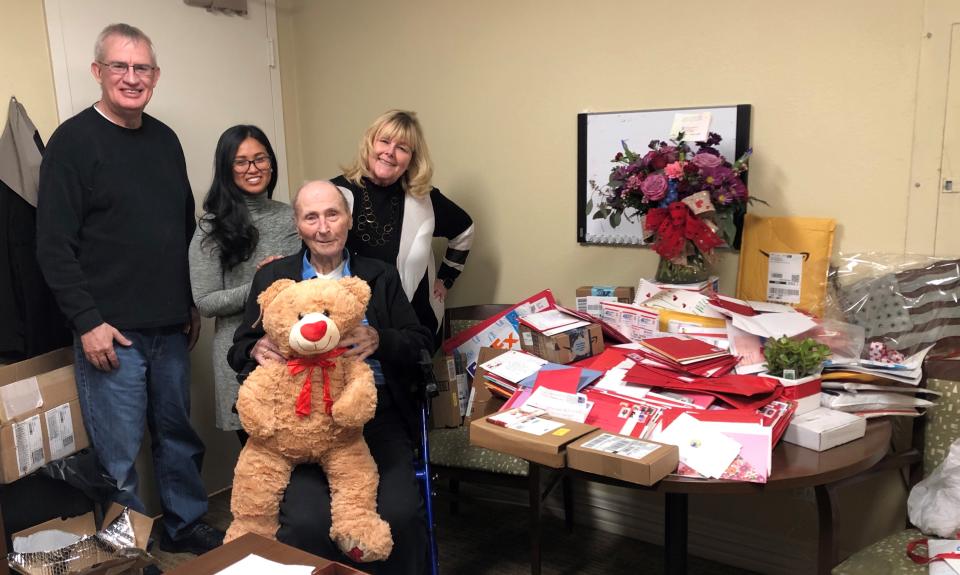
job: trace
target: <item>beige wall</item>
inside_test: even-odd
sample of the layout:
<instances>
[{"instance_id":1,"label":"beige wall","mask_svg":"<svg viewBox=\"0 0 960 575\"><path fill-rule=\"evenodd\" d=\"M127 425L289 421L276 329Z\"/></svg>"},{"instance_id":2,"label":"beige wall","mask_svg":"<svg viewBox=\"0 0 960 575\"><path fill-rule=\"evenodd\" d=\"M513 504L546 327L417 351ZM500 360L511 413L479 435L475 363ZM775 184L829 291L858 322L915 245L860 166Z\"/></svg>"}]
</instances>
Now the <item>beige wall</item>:
<instances>
[{"instance_id":1,"label":"beige wall","mask_svg":"<svg viewBox=\"0 0 960 575\"><path fill-rule=\"evenodd\" d=\"M435 185L469 211L477 223L477 238L463 278L451 293L451 303L512 302L546 286L568 303L576 286L591 283L632 285L655 270L656 258L648 249L579 246L575 241L576 195L576 114L582 112L749 103L753 105L751 191L771 204L754 208L758 214L833 217L839 221L836 250L904 250L910 154L923 6L919 0L772 2L757 0L729 2L693 0L654 11L649 2L607 0L591 4L570 0L547 3L530 1L375 3L338 0L307 2L281 0L281 52L289 149L299 149L303 164L291 167L291 180L337 175L338 165L349 160L361 131L384 109L401 106L419 111L436 164ZM734 290L737 256L727 253L720 263L722 291Z\"/></svg>"},{"instance_id":2,"label":"beige wall","mask_svg":"<svg viewBox=\"0 0 960 575\"><path fill-rule=\"evenodd\" d=\"M37 128L45 143L58 124L58 119L42 0L4 0L3 15L3 32L0 36L0 80L0 125L5 125L7 117L9 96L15 96L24 106L29 116Z\"/></svg>"},{"instance_id":3,"label":"beige wall","mask_svg":"<svg viewBox=\"0 0 960 575\"><path fill-rule=\"evenodd\" d=\"M469 212L477 223L476 242L461 280L451 293L450 304L513 302L547 286L569 303L578 284L632 285L655 270L656 256L646 249L581 246L576 243L576 117L577 113L747 103L753 105L751 192L771 205L752 208L757 214L832 217L839 221L835 251L904 251L918 65L924 5L920 0L867 0L791 2L689 0L668 5L632 0L573 1L491 0L482 4L428 0L412 3L279 0L280 44L291 181L333 176L354 152L358 137L374 117L392 106L418 110L436 163L435 184ZM691 508L691 551L767 572L799 572L813 568L816 533L811 493L787 493L756 498L696 497ZM887 476L841 501L841 543L846 555L902 523L905 493L896 476ZM589 519L614 530L635 530L635 520L605 519L603 507L642 517L650 498L621 498L596 487ZM738 257L726 252L719 265L722 292L734 291ZM765 558L762 566L737 557L746 540L765 548L752 555ZM784 561L770 564L770 550Z\"/></svg>"}]
</instances>

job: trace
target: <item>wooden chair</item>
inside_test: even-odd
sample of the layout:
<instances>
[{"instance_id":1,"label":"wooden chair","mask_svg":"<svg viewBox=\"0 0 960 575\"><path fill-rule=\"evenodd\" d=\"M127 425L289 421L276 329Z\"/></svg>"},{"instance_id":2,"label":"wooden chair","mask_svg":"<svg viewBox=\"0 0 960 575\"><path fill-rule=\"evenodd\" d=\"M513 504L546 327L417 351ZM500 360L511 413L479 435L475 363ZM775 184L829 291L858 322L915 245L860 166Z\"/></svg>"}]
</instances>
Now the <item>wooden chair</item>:
<instances>
[{"instance_id":1,"label":"wooden chair","mask_svg":"<svg viewBox=\"0 0 960 575\"><path fill-rule=\"evenodd\" d=\"M531 482L539 482L539 474L530 475L529 466L525 460L498 452L470 445L468 425L454 429L434 429L429 432L431 465L438 481L435 485L447 484L451 498L451 512L457 513L460 494L460 482L468 482L509 487L528 491L530 505L537 505L541 503L539 484L533 489ZM483 304L446 309L443 327L444 340L482 321L506 310L511 306L499 304ZM573 519L572 488L569 478L557 473L543 493L545 497L556 483L562 480L565 519L568 529L572 529Z\"/></svg>"},{"instance_id":2,"label":"wooden chair","mask_svg":"<svg viewBox=\"0 0 960 575\"><path fill-rule=\"evenodd\" d=\"M951 445L960 432L960 361L942 360L930 360L923 364L927 387L942 393L935 407L931 408L924 417L917 418L914 428L914 449L907 452L909 456L918 450L922 450L915 459L916 463L910 466L908 487L912 487L921 477L928 474L943 461ZM916 528L909 528L888 536L855 553L832 570L832 575L925 575L930 567L913 563L905 554L907 542L924 536Z\"/></svg>"}]
</instances>

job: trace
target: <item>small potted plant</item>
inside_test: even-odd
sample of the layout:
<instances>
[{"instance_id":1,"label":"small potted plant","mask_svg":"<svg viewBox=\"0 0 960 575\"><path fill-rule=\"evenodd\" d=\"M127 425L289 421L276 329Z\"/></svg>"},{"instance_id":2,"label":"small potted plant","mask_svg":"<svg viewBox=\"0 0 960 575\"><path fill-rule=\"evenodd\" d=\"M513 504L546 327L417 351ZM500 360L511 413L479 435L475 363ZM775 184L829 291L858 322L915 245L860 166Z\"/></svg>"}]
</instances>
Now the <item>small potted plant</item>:
<instances>
[{"instance_id":1,"label":"small potted plant","mask_svg":"<svg viewBox=\"0 0 960 575\"><path fill-rule=\"evenodd\" d=\"M779 379L784 388L783 397L797 402L796 415L819 408L820 376L823 363L832 352L829 347L811 338L797 340L785 337L767 339L764 345L764 352L767 369L766 375Z\"/></svg>"}]
</instances>

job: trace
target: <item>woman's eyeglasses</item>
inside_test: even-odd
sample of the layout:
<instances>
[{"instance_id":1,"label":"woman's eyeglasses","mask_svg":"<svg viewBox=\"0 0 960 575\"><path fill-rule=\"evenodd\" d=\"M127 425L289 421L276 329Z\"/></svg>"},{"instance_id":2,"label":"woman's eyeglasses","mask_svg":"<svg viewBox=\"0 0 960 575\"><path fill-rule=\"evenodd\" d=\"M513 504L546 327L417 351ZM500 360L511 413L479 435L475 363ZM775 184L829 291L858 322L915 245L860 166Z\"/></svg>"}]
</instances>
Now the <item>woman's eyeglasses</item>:
<instances>
[{"instance_id":1,"label":"woman's eyeglasses","mask_svg":"<svg viewBox=\"0 0 960 575\"><path fill-rule=\"evenodd\" d=\"M255 166L258 170L265 171L271 168L272 164L271 158L268 156L258 156L251 160L242 158L238 158L233 161L233 170L237 173L244 173L248 171L251 165Z\"/></svg>"}]
</instances>

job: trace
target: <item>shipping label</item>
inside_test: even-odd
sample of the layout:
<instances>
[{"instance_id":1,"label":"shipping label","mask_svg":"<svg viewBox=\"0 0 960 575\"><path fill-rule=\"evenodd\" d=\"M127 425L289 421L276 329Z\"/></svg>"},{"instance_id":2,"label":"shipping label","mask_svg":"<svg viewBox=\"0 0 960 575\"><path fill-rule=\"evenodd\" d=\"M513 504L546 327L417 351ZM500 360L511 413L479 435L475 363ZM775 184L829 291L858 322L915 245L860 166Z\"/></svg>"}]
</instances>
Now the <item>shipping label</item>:
<instances>
[{"instance_id":1,"label":"shipping label","mask_svg":"<svg viewBox=\"0 0 960 575\"><path fill-rule=\"evenodd\" d=\"M76 445L70 405L66 403L49 410L45 414L49 439L51 461L62 458L76 451Z\"/></svg>"},{"instance_id":2,"label":"shipping label","mask_svg":"<svg viewBox=\"0 0 960 575\"><path fill-rule=\"evenodd\" d=\"M26 475L44 465L45 461L43 447L43 439L40 416L36 415L13 425L13 431L18 470L21 477Z\"/></svg>"}]
</instances>

